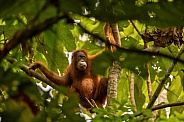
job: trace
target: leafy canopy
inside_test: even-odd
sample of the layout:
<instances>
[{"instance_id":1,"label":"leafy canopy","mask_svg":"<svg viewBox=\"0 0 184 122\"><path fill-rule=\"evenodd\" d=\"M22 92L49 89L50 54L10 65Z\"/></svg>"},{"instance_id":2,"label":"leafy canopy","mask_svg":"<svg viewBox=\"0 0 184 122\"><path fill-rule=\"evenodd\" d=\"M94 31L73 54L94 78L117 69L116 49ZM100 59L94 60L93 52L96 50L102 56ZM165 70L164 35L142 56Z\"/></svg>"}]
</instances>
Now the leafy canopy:
<instances>
[{"instance_id":1,"label":"leafy canopy","mask_svg":"<svg viewBox=\"0 0 184 122\"><path fill-rule=\"evenodd\" d=\"M149 101L147 90L146 81L148 73L145 65L148 61L153 93L154 93L174 58L178 53L180 49L173 44L160 50L159 53L152 53L142 52L144 45L144 41L135 29L130 20L132 20L139 31L144 34L147 26L149 32L156 28L162 29L166 27L183 27L184 23L184 15L183 10L184 2L181 0L49 0L45 1L41 0L0 0L0 58L1 62L0 67L0 117L2 117L2 121L14 121L19 122L26 121L45 121L49 122L54 121L85 121L74 109L78 107L78 100L76 96L73 96L69 99L58 91L67 91L61 87L56 90L51 88L46 90L49 86L37 79L28 77L20 66L27 65L37 60L41 61L53 71L61 75L69 64L68 61L69 52L78 49L83 49L88 50L89 54L94 54L103 50L105 37L104 38L103 27L105 22L118 23L119 27L120 35L123 48L118 48L117 52L113 53L109 52L105 52L93 61L93 69L96 74L107 75L108 69L114 60L119 61L123 69L118 85L118 99L113 101L114 105L105 109L99 109L93 110L99 114L92 120L97 121L110 121L114 120L121 121L141 121L145 120L151 116L151 111L144 109ZM167 92L166 93L167 98L165 102L171 103L183 100L183 83L184 79L183 72L183 63L184 57L182 56L179 64L178 62L171 73L172 77L167 79L164 88ZM167 120L164 109L157 111L157 121L183 121L183 107L172 107L170 111L171 115ZM135 113L134 106L130 105L129 94L130 71L135 72L135 82L134 87L135 105L138 113L143 111L143 116L138 119L126 112ZM26 102L31 102L40 110L38 114L34 115L29 106ZM12 58L16 59L16 63L10 63ZM41 88L35 85L39 83L43 84ZM149 42L147 46L151 46L154 42ZM25 101L25 96L29 98L29 101Z\"/></svg>"}]
</instances>

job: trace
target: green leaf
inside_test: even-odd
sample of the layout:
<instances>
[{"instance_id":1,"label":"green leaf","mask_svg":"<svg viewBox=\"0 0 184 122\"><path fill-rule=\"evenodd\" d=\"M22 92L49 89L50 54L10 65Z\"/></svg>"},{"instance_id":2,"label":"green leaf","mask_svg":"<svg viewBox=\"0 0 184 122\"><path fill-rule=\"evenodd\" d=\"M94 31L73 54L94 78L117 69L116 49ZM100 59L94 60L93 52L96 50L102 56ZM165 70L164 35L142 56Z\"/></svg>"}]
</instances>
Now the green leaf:
<instances>
[{"instance_id":1,"label":"green leaf","mask_svg":"<svg viewBox=\"0 0 184 122\"><path fill-rule=\"evenodd\" d=\"M125 58L123 62L120 62L120 64L121 66L130 70L134 72L139 75L140 75L145 78L147 75L147 71L145 65L148 61L152 59L152 58L151 56L147 56L142 54L143 55L137 54L136 52L134 53L124 53L127 55L123 57Z\"/></svg>"},{"instance_id":2,"label":"green leaf","mask_svg":"<svg viewBox=\"0 0 184 122\"><path fill-rule=\"evenodd\" d=\"M101 55L92 60L92 69L93 73L103 75L103 76L106 75L106 72L109 67L109 65L110 67L114 59L111 54L111 52L103 52Z\"/></svg>"},{"instance_id":3,"label":"green leaf","mask_svg":"<svg viewBox=\"0 0 184 122\"><path fill-rule=\"evenodd\" d=\"M28 107L24 106L24 105L12 100L7 100L9 101L6 101L4 110L1 115L2 119L2 121L7 122L13 122L11 121L18 122L32 122L32 121L34 117L30 110L29 111Z\"/></svg>"},{"instance_id":4,"label":"green leaf","mask_svg":"<svg viewBox=\"0 0 184 122\"><path fill-rule=\"evenodd\" d=\"M100 47L93 42L87 41L83 42L79 42L79 45L82 44L82 46L77 48L81 49L88 50L89 54L92 55L97 53L101 51L103 48Z\"/></svg>"},{"instance_id":5,"label":"green leaf","mask_svg":"<svg viewBox=\"0 0 184 122\"><path fill-rule=\"evenodd\" d=\"M136 47L138 42L139 41L131 37L127 37L129 38L123 38L120 40L124 43L122 43L122 47L127 48L136 49Z\"/></svg>"},{"instance_id":6,"label":"green leaf","mask_svg":"<svg viewBox=\"0 0 184 122\"><path fill-rule=\"evenodd\" d=\"M179 75L181 79L181 84L184 90L184 75L183 71L179 71Z\"/></svg>"},{"instance_id":7,"label":"green leaf","mask_svg":"<svg viewBox=\"0 0 184 122\"><path fill-rule=\"evenodd\" d=\"M178 100L179 96L181 93L183 89L181 82L181 80L180 76L175 76L177 77L174 77L171 83L171 84L168 89L170 90L167 92L167 97L169 102L174 102Z\"/></svg>"},{"instance_id":8,"label":"green leaf","mask_svg":"<svg viewBox=\"0 0 184 122\"><path fill-rule=\"evenodd\" d=\"M143 111L143 115L145 115L147 117L152 117L152 111L150 109L146 109Z\"/></svg>"},{"instance_id":9,"label":"green leaf","mask_svg":"<svg viewBox=\"0 0 184 122\"><path fill-rule=\"evenodd\" d=\"M71 31L72 34L75 39L76 42L81 42L79 38L81 34L82 36L83 32L81 28L79 26L75 25L74 26L74 27Z\"/></svg>"},{"instance_id":10,"label":"green leaf","mask_svg":"<svg viewBox=\"0 0 184 122\"><path fill-rule=\"evenodd\" d=\"M129 74L129 71L128 70L124 68L121 73L121 76L118 82L118 98L117 98L119 102L121 102L125 100L126 98L127 100L129 96L128 91L129 93L129 81L130 79L127 74Z\"/></svg>"},{"instance_id":11,"label":"green leaf","mask_svg":"<svg viewBox=\"0 0 184 122\"><path fill-rule=\"evenodd\" d=\"M62 111L66 116L63 120L66 122L76 121L80 122L78 121L83 122L85 122L85 119L81 117L80 116L80 115L75 113L74 108L77 108L78 106L78 101L79 103L78 96L77 94L72 94L74 95L71 95L69 100L64 102L62 107Z\"/></svg>"},{"instance_id":12,"label":"green leaf","mask_svg":"<svg viewBox=\"0 0 184 122\"><path fill-rule=\"evenodd\" d=\"M135 79L134 89L134 93L136 105L136 108L139 110L141 110L143 105L145 102L145 96L142 91L142 88L144 81L142 78L137 75L133 76L135 77L134 81Z\"/></svg>"},{"instance_id":13,"label":"green leaf","mask_svg":"<svg viewBox=\"0 0 184 122\"><path fill-rule=\"evenodd\" d=\"M75 39L72 34L71 29L72 31L74 27L72 26L74 25L68 24L64 21L60 21L57 26L58 32L56 33L60 36L58 36L58 41L64 45L67 50L68 51L70 52L76 49Z\"/></svg>"},{"instance_id":14,"label":"green leaf","mask_svg":"<svg viewBox=\"0 0 184 122\"><path fill-rule=\"evenodd\" d=\"M53 71L58 72L58 68L60 71L60 72L64 72L64 71L66 68L68 64L68 58L67 60L66 55L63 50L64 50L63 47L64 49L62 42L58 40L58 36L56 30L58 29L54 28L52 28L44 32L44 39L37 43L37 48L38 52L42 53L45 57L47 59L48 67Z\"/></svg>"},{"instance_id":15,"label":"green leaf","mask_svg":"<svg viewBox=\"0 0 184 122\"><path fill-rule=\"evenodd\" d=\"M181 113L180 113L176 111L175 110L174 114L178 119L184 121L184 117L183 114L184 116L184 111Z\"/></svg>"}]
</instances>

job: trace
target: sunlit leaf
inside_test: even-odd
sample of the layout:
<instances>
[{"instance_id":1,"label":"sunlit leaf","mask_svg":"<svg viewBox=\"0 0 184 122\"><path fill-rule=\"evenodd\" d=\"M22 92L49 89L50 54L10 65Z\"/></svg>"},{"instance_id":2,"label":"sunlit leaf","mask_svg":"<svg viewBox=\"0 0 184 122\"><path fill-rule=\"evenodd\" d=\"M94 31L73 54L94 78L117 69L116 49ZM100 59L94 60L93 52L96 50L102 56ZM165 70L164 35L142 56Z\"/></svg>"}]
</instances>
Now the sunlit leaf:
<instances>
[{"instance_id":1,"label":"sunlit leaf","mask_svg":"<svg viewBox=\"0 0 184 122\"><path fill-rule=\"evenodd\" d=\"M136 49L137 43L139 41L131 37L127 38L123 38L121 39L123 43L122 44L123 47L126 48Z\"/></svg>"},{"instance_id":2,"label":"sunlit leaf","mask_svg":"<svg viewBox=\"0 0 184 122\"><path fill-rule=\"evenodd\" d=\"M137 109L140 110L141 110L142 107L145 101L145 95L143 93L142 88L144 81L143 79L136 75L135 74L135 79L134 92L135 100Z\"/></svg>"},{"instance_id":3,"label":"sunlit leaf","mask_svg":"<svg viewBox=\"0 0 184 122\"><path fill-rule=\"evenodd\" d=\"M170 87L169 85L169 90L167 94L168 101L171 102L177 101L180 94L183 89L182 85L181 84L181 78L179 76L175 76L177 77L174 77L172 81Z\"/></svg>"},{"instance_id":4,"label":"sunlit leaf","mask_svg":"<svg viewBox=\"0 0 184 122\"><path fill-rule=\"evenodd\" d=\"M57 28L57 32L59 36L58 41L64 45L66 47L67 51L71 52L72 51L75 49L76 49L75 39L74 38L71 31L73 29L73 25L68 24L67 25L65 21L62 21L58 23Z\"/></svg>"},{"instance_id":5,"label":"sunlit leaf","mask_svg":"<svg viewBox=\"0 0 184 122\"><path fill-rule=\"evenodd\" d=\"M129 75L125 75L129 73L130 72L125 69L123 69L122 72L122 74L118 82L118 99L120 102L124 100L124 99L128 99L129 93L128 95L129 89L129 82L130 78L127 76Z\"/></svg>"}]
</instances>

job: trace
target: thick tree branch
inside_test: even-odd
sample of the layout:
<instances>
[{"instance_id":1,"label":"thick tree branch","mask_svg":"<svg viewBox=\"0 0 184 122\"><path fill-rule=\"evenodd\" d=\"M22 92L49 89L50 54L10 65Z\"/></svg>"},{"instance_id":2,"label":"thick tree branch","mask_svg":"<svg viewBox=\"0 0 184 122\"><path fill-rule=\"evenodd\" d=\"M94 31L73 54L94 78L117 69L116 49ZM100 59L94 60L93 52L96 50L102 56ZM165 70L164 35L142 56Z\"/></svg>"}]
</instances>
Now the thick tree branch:
<instances>
[{"instance_id":1,"label":"thick tree branch","mask_svg":"<svg viewBox=\"0 0 184 122\"><path fill-rule=\"evenodd\" d=\"M176 58L169 55L156 52L147 51L143 50L132 49L128 49L121 47L118 46L114 44L112 44L108 42L103 38L98 35L99 34L93 33L92 33L84 27L79 23L78 26L87 33L91 35L96 38L97 38L103 42L108 44L106 45L111 45L117 47L115 48L120 49L118 50L122 52L133 53L137 53L137 55L154 56L152 55L156 56L160 56L168 59L175 60L181 63L184 63L184 60L180 59L176 59ZM71 19L70 17L69 19ZM67 17L68 19L68 16Z\"/></svg>"},{"instance_id":2,"label":"thick tree branch","mask_svg":"<svg viewBox=\"0 0 184 122\"><path fill-rule=\"evenodd\" d=\"M57 90L61 93L65 95L67 95L67 92L61 89L61 86L59 86L55 84L44 76L37 72L33 70L30 70L28 66L24 65L23 65L21 66L20 67L21 71L22 70L27 74L33 77L34 77L39 80L45 83L53 88Z\"/></svg>"},{"instance_id":3,"label":"thick tree branch","mask_svg":"<svg viewBox=\"0 0 184 122\"><path fill-rule=\"evenodd\" d=\"M149 103L147 107L147 109L153 108L151 107L153 106L155 101L160 93L164 85L166 80L167 80L171 73L174 67L177 63L179 61L175 60L171 63L171 64L167 71L166 72L164 76L158 86L153 96L151 101ZM184 52L184 45L178 54L176 58L177 59L181 58L180 57Z\"/></svg>"},{"instance_id":4,"label":"thick tree branch","mask_svg":"<svg viewBox=\"0 0 184 122\"><path fill-rule=\"evenodd\" d=\"M28 75L32 77L34 77L39 80L49 85L53 88L57 90L65 95L67 95L67 93L65 92L63 92L65 91L60 88L62 87L55 84L51 81L41 74L31 69L28 69L30 68L26 65L22 65L21 67L20 65L20 69L26 73ZM15 61L16 63L16 59L7 59L9 62L13 64Z\"/></svg>"},{"instance_id":5,"label":"thick tree branch","mask_svg":"<svg viewBox=\"0 0 184 122\"><path fill-rule=\"evenodd\" d=\"M29 28L25 28L16 32L13 37L4 47L5 48L0 48L0 60L1 60L8 54L10 50L17 46L20 42L22 42L26 41L34 36L39 34L43 31L49 28L54 24L56 23L61 19L65 17L64 15L58 15L58 16L48 19L41 23L34 25L30 28L28 27Z\"/></svg>"},{"instance_id":6,"label":"thick tree branch","mask_svg":"<svg viewBox=\"0 0 184 122\"><path fill-rule=\"evenodd\" d=\"M27 74L32 77L34 77L39 80L51 86L52 87L56 87L56 85L45 77L39 73L31 69L29 69L29 67L25 65L21 65L23 66L20 66L21 71L22 70Z\"/></svg>"}]
</instances>

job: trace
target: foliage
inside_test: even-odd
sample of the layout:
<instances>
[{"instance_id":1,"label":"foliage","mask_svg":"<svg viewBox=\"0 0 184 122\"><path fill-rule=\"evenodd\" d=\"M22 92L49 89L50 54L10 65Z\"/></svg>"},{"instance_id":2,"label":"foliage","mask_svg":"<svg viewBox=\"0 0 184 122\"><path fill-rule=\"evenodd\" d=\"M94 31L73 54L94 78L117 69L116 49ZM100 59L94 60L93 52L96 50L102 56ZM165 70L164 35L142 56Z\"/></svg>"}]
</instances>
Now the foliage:
<instances>
[{"instance_id":1,"label":"foliage","mask_svg":"<svg viewBox=\"0 0 184 122\"><path fill-rule=\"evenodd\" d=\"M112 100L113 105L104 109L93 109L97 116L90 118L94 121L147 121L152 114L150 109L145 109L149 102L148 91L146 81L148 74L145 64L148 63L151 76L152 92L154 93L162 79L165 75L169 67L181 49L173 43L168 45L160 50L159 53L154 53L142 51L144 46L144 42L140 35L130 21L133 20L134 24L141 34L145 33L147 25L149 33L145 35L154 34L161 30L166 27L183 27L184 23L183 2L182 0L115 0L49 0L45 1L41 0L30 0L26 1L20 0L1 0L0 3L0 83L0 117L2 122L9 122L13 121L18 122L27 121L33 122L47 121L45 122L74 121L86 121L78 112L78 99L76 95L67 98L64 92L57 91L65 91L62 87L56 90L50 87L46 84L37 79L31 77L24 72L21 68L22 65L28 65L33 62L38 60L43 62L53 71L62 75L68 64L69 53L74 50L79 49L83 49L88 50L89 54L94 54L103 50L105 37L104 38L103 27L105 22L118 22L120 34L123 48L118 48L115 54L109 51L103 52L101 56L93 60L93 69L96 74L107 75L109 67L114 60L118 61L123 68L118 87L118 100ZM181 56L179 63L176 64L170 76L161 91L166 90L167 99L162 102L172 103L179 101L183 101L184 92L183 91L184 83L183 64L184 56ZM170 110L170 115L168 118L165 112L157 111L156 121L184 121L183 116L183 107L172 107ZM131 105L129 93L130 71L135 72L134 96L135 94L135 106ZM172 29L172 37L177 36ZM13 63L8 59L15 59L17 60ZM154 42L149 42L147 46L151 46ZM138 117L134 117L138 113L143 113ZM36 84L43 84L41 87ZM150 36L154 39L154 35ZM89 112L88 116L92 116Z\"/></svg>"}]
</instances>

